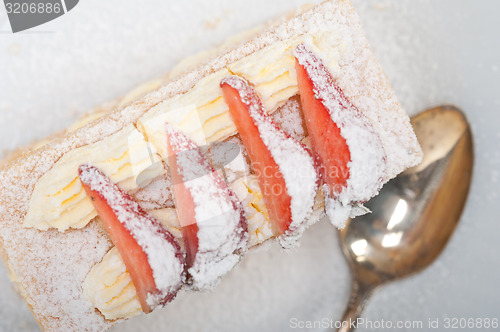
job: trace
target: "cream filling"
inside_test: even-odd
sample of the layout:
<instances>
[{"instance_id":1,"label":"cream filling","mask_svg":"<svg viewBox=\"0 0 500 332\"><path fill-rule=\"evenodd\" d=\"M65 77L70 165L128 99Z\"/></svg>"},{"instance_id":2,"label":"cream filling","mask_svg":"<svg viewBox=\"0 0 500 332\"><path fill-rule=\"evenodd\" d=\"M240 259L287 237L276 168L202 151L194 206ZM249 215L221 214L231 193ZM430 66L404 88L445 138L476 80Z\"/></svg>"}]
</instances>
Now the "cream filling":
<instances>
[{"instance_id":1,"label":"cream filling","mask_svg":"<svg viewBox=\"0 0 500 332\"><path fill-rule=\"evenodd\" d=\"M97 214L92 203L85 193L78 176L78 167L85 162L90 162L101 170L123 189L129 191L148 184L151 180L165 172L164 168L154 147L146 142L143 135L131 124L120 131L96 143L70 151L66 154L39 180L32 195L28 212L23 221L24 227L32 227L42 230L53 228L63 231L69 228L84 228Z\"/></svg>"},{"instance_id":2,"label":"cream filling","mask_svg":"<svg viewBox=\"0 0 500 332\"><path fill-rule=\"evenodd\" d=\"M142 311L133 283L118 250L114 246L104 257L102 261L94 266L86 277L82 286L84 294L91 302L107 319L128 318L135 316ZM235 180L230 186L241 201L248 222L249 246L257 245L265 241L273 236L268 215L258 183L257 177L252 175ZM150 211L178 239L182 238L180 226L175 209L167 208Z\"/></svg>"},{"instance_id":3,"label":"cream filling","mask_svg":"<svg viewBox=\"0 0 500 332\"><path fill-rule=\"evenodd\" d=\"M86 277L82 285L83 293L90 301L107 319L111 320L121 318L130 318L142 312L141 306L134 285L117 248L113 247L104 257L102 261L93 267Z\"/></svg>"},{"instance_id":4,"label":"cream filling","mask_svg":"<svg viewBox=\"0 0 500 332\"><path fill-rule=\"evenodd\" d=\"M300 43L304 43L316 52L320 53L330 68L338 68L339 48L343 47L334 33L325 33L315 36L305 35L299 38L275 43L204 78L188 92L162 102L154 107L138 120L135 126L131 125L101 141L75 149L65 155L39 181L32 196L28 213L24 221L25 226L44 230L52 227L62 231L71 227L82 228L97 215L84 192L76 174L79 164L91 162L128 192L138 189L138 175L145 174L142 185L166 171L161 167L150 169L151 165L161 165L158 159L167 157L165 123L169 123L182 132L199 145L222 140L237 133L222 96L219 84L226 75L238 74L252 83L261 97L265 108L271 111L279 107L298 92L293 49ZM127 318L138 314L141 310L134 286L118 251L114 248L105 255L102 261L94 266L87 276L82 286L84 294L107 319ZM258 245L273 236L267 211L255 176L248 175L234 180L231 185L243 205L248 222L249 246ZM163 223L172 234L182 240L178 220L174 209L167 208L148 211ZM316 198L311 223L320 218L324 210L323 197L320 190ZM77 129L95 118L90 117L73 126ZM147 87L137 89L132 95L143 94ZM130 101L124 98L122 104ZM157 82L148 87L155 87Z\"/></svg>"},{"instance_id":5,"label":"cream filling","mask_svg":"<svg viewBox=\"0 0 500 332\"><path fill-rule=\"evenodd\" d=\"M259 244L273 237L271 226L267 209L265 205L258 181L257 176L252 175L251 175L238 179L231 184L231 188L235 193L242 204L248 224L249 241L247 246L251 247Z\"/></svg>"},{"instance_id":6,"label":"cream filling","mask_svg":"<svg viewBox=\"0 0 500 332\"><path fill-rule=\"evenodd\" d=\"M298 43L305 43L312 49L321 54L329 65L336 67L339 53L337 48L343 46L336 42L335 34L323 34L315 36L307 35L290 40L277 42L230 65L226 68L205 77L188 92L162 102L154 107L138 120L135 127L131 125L125 127L120 131L98 142L75 149L66 154L40 179L35 187L23 225L43 230L54 228L63 231L69 228L83 228L97 215L77 178L77 169L80 164L91 162L127 191L132 191L146 184L152 179L165 171L161 166L158 155L163 159L167 158L165 124L169 123L199 145L222 140L237 133L236 129L231 119L219 85L222 79L231 74L238 74L253 83L267 110L274 110L298 93L293 50ZM154 81L130 94L134 96L143 94L146 89L158 86L159 81ZM126 97L122 102L128 102Z\"/></svg>"},{"instance_id":7,"label":"cream filling","mask_svg":"<svg viewBox=\"0 0 500 332\"><path fill-rule=\"evenodd\" d=\"M138 126L148 139L157 149L160 155L164 158L168 156L166 147L165 128L164 122L169 123L199 145L221 140L236 134L236 129L230 117L228 108L224 101L220 87L220 82L224 77L234 74L241 76L253 84L260 96L265 108L271 111L282 105L291 97L297 94L298 90L293 49L300 43L305 43L312 49L322 54L328 65L336 69L338 65L339 51L336 47L342 47L332 33L318 35L314 37L307 35L290 40L277 42L238 61L229 65L224 69L207 76L195 85L189 92L164 101L154 107L138 120ZM328 48L328 52L323 51Z\"/></svg>"}]
</instances>

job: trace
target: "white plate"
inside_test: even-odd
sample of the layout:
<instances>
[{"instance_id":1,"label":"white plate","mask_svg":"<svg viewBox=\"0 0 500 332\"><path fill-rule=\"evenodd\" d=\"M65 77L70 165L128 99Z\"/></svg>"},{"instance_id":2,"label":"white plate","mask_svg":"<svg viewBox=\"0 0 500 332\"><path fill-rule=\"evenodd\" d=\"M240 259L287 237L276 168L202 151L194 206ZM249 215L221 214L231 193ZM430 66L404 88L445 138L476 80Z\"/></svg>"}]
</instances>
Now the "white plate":
<instances>
[{"instance_id":1,"label":"white plate","mask_svg":"<svg viewBox=\"0 0 500 332\"><path fill-rule=\"evenodd\" d=\"M500 95L499 1L471 1L461 0L418 1L402 0L354 0L365 30L404 107L412 114L427 107L443 103L453 103L464 109L472 124L475 137L476 157L474 180L468 204L456 233L442 256L426 272L385 287L372 298L364 317L375 324L383 319L392 323L422 321L424 329L404 328L395 330L426 330L429 319L439 319L442 329L445 318L500 318L498 253L500 249L499 195L500 147L499 117ZM0 151L17 147L65 128L79 114L92 107L118 96L145 80L161 75L182 58L220 42L235 32L250 28L308 1L304 0L202 1L161 1L135 2L82 0L75 9L58 19L24 33L10 34L3 5L0 14ZM349 273L340 252L335 230L325 222L320 222L306 233L298 250L285 254L275 245L251 252L214 292L205 294L182 294L164 310L136 318L119 326L115 331L285 331L292 328L294 322L339 320L349 293ZM14 291L2 266L0 281L0 331L37 330L37 324ZM325 330L320 325L309 330Z\"/></svg>"}]
</instances>

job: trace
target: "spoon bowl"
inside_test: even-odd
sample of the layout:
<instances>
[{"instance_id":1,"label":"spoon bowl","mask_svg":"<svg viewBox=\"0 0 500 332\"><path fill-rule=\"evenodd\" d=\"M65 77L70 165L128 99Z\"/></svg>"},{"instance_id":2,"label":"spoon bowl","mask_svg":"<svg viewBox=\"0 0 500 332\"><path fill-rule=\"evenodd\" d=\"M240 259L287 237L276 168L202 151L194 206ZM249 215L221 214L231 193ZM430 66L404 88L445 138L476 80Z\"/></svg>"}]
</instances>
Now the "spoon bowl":
<instances>
[{"instance_id":1,"label":"spoon bowl","mask_svg":"<svg viewBox=\"0 0 500 332\"><path fill-rule=\"evenodd\" d=\"M351 324L359 317L369 297L378 286L388 281L395 280L420 271L428 266L439 256L455 229L465 205L471 181L474 156L473 151L472 135L466 118L458 108L451 106L440 106L425 111L410 119L424 154L422 162L418 165L407 170L385 185L378 195L365 204L373 213L357 218L348 224L340 233L340 241L343 252L350 266L353 278L351 297L343 318L343 323L339 331L353 331L355 324Z\"/></svg>"}]
</instances>

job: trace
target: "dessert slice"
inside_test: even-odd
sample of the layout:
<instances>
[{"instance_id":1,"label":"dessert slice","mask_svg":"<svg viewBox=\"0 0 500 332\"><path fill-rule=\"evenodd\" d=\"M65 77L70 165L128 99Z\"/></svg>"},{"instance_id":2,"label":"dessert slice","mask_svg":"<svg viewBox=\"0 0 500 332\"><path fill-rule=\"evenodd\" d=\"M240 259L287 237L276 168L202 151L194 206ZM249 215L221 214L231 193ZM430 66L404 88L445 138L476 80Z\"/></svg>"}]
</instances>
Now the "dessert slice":
<instances>
[{"instance_id":1,"label":"dessert slice","mask_svg":"<svg viewBox=\"0 0 500 332\"><path fill-rule=\"evenodd\" d=\"M231 76L222 80L221 85L225 99L240 136L247 149L253 169L257 175L266 206L272 223L274 234L280 237L281 242L285 247L294 244L289 240L299 237L307 225L307 219L312 211L317 189L317 175L313 159L308 150L300 143L287 135L276 125L263 108L261 102L254 89L243 79L236 76Z\"/></svg>"},{"instance_id":2,"label":"dessert slice","mask_svg":"<svg viewBox=\"0 0 500 332\"><path fill-rule=\"evenodd\" d=\"M324 187L326 210L331 222L342 229L348 217L353 217L369 212L359 204L366 201L377 194L382 185L386 166L386 155L381 140L369 119L348 100L321 59L304 44L299 44L295 51L297 77L303 112L312 147L321 165L321 174L325 183Z\"/></svg>"},{"instance_id":3,"label":"dessert slice","mask_svg":"<svg viewBox=\"0 0 500 332\"><path fill-rule=\"evenodd\" d=\"M312 139L300 120L307 115L304 106L311 98L299 103L301 95L294 51L302 43L320 59L347 100L368 120L381 143L385 157L385 167L380 176L381 184L420 161L421 152L407 116L403 111L367 43L354 10L349 1L331 0L298 15L278 22L250 39L213 53L218 55L174 78L143 96L123 104L119 101L108 113L19 155L0 165L0 252L13 279L43 328L47 330L103 330L140 311L138 292L130 282L134 279L124 262L126 254L111 249L110 234L104 230L97 211L78 178L78 166L90 163L97 167L152 215L182 243L190 236L183 234L181 224L190 219L176 217L179 208L196 213L197 206L182 199L190 196L171 195L175 185L168 177L172 167L166 165L170 156L165 123L169 123L197 146L232 140L244 144L220 85L224 78L235 75L249 82L262 103L261 113L275 114L285 107L288 114L293 114L294 137L307 144ZM324 193L319 189L312 208L309 194L306 205L294 208L294 198L299 196L289 188L294 182L287 179L289 165L272 151L281 150L282 142L290 142L272 125L279 144L275 145L260 136L259 154L268 151L263 163L273 160L284 181L272 178L270 183L279 183L278 189L286 188L290 204L272 206L274 199L264 199L263 187L255 167L244 165L246 154L234 171L228 171L228 187L233 188L242 204L249 232L249 243L254 246L277 235L290 239L306 225L315 222L324 212ZM349 181L357 178L354 165L357 150L334 117L329 117L337 126L349 149L348 174L339 194L325 190L332 202L350 210L350 202L342 201L342 195L349 192ZM271 218L271 208L274 215L283 208L292 219ZM231 244L226 252L233 262L237 245ZM201 240L193 247L195 265L201 244ZM252 123L257 127L270 125L268 119ZM365 196L348 196L356 203L361 203ZM214 247L225 246L223 238L217 238ZM289 133L286 122L281 120L279 128ZM105 299L112 299L112 305L102 309ZM347 110L353 110L341 99L336 100ZM360 122L363 135L370 129ZM292 152L302 151L294 141ZM105 280L110 282L103 285L92 281ZM233 231L239 227L232 223ZM210 266L218 266L215 260Z\"/></svg>"},{"instance_id":4,"label":"dessert slice","mask_svg":"<svg viewBox=\"0 0 500 332\"><path fill-rule=\"evenodd\" d=\"M167 124L168 148L170 155L168 161L173 183L173 188L177 213L180 221L186 252L186 261L190 278L189 283L192 288L199 290L213 288L224 274L230 271L239 260L247 248L248 237L247 226L240 203L232 191L204 157L198 147L181 133L177 131Z\"/></svg>"},{"instance_id":5,"label":"dessert slice","mask_svg":"<svg viewBox=\"0 0 500 332\"><path fill-rule=\"evenodd\" d=\"M90 198L113 243L118 249L129 272L137 293L143 312L148 313L157 307L163 306L175 297L182 284L184 273L184 258L177 240L157 221L149 215L127 194L121 190L95 166L83 165L79 169L79 177L87 194Z\"/></svg>"}]
</instances>

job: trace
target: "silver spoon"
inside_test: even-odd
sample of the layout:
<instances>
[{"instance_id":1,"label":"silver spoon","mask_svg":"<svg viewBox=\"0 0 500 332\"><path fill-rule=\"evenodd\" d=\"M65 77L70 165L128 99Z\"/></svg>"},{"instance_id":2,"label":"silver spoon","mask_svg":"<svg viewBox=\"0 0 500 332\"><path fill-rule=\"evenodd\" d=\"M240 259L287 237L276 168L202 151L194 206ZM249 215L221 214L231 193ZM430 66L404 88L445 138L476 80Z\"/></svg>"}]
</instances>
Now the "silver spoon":
<instances>
[{"instance_id":1,"label":"silver spoon","mask_svg":"<svg viewBox=\"0 0 500 332\"><path fill-rule=\"evenodd\" d=\"M474 158L473 151L472 136L468 122L460 110L452 106L440 106L423 112L412 118L411 122L424 153L423 163L406 171L385 185L379 194L365 205L373 212L348 223L344 230L339 233L343 252L350 266L353 279L351 296L342 320L342 326L338 331L353 331L356 324L349 324L359 317L373 291L383 283L401 278L420 271L430 265L442 251L452 234L458 222L465 204L470 185Z\"/></svg>"}]
</instances>

